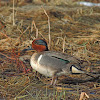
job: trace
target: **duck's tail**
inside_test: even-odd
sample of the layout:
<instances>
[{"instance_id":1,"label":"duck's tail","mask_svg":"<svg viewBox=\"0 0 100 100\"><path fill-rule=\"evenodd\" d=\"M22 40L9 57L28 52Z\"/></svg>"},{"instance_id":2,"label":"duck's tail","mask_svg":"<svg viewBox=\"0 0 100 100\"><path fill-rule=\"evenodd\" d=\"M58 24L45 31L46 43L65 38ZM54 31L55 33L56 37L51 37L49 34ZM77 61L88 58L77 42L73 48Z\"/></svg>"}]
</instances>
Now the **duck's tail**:
<instances>
[{"instance_id":1,"label":"duck's tail","mask_svg":"<svg viewBox=\"0 0 100 100\"><path fill-rule=\"evenodd\" d=\"M83 72L80 68L79 70L75 65L72 65L71 68L71 72L77 74L85 74L94 78L99 77L100 77L100 74L89 72L91 73L84 71Z\"/></svg>"},{"instance_id":2,"label":"duck's tail","mask_svg":"<svg viewBox=\"0 0 100 100\"><path fill-rule=\"evenodd\" d=\"M91 73L87 72L86 71L86 75L90 76L94 78L99 78L100 76L100 74L96 73L89 72Z\"/></svg>"}]
</instances>

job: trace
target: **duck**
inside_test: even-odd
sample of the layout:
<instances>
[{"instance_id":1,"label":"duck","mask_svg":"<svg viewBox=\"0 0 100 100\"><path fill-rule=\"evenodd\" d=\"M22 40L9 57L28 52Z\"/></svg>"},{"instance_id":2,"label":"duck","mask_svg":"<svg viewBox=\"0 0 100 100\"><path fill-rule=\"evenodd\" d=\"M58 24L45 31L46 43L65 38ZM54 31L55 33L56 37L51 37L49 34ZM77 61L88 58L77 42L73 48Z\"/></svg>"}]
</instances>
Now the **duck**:
<instances>
[{"instance_id":1,"label":"duck","mask_svg":"<svg viewBox=\"0 0 100 100\"><path fill-rule=\"evenodd\" d=\"M38 39L34 39L32 43L32 49L36 50L35 54L34 52L30 59L30 64L32 68L41 74L47 77L52 77L52 79L50 85L56 85L57 79L59 76L66 75L66 76L74 73L75 74L81 74L86 73L85 71L81 70L81 66L82 62L81 60L73 56L69 55L68 54L55 51L50 51L48 48L48 46L46 40L44 39L36 38Z\"/></svg>"}]
</instances>

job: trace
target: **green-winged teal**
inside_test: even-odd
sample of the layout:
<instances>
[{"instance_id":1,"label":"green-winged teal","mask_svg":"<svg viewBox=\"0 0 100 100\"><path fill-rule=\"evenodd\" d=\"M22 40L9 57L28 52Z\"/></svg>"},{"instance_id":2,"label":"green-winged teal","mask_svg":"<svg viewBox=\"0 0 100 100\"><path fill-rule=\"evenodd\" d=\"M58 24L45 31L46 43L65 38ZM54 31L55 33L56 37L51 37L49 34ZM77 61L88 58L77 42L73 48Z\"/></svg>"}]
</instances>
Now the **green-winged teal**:
<instances>
[{"instance_id":1,"label":"green-winged teal","mask_svg":"<svg viewBox=\"0 0 100 100\"><path fill-rule=\"evenodd\" d=\"M30 63L33 69L44 75L48 77L52 77L51 85L55 85L56 81L58 76L64 75L68 75L72 73L85 73L85 71L82 71L80 68L81 60L77 59L76 57L70 56L70 55L59 52L53 51L49 51L48 49L47 42L45 40L41 39L37 39L33 40L32 44L32 48L36 50L37 52L32 55L30 61Z\"/></svg>"}]
</instances>

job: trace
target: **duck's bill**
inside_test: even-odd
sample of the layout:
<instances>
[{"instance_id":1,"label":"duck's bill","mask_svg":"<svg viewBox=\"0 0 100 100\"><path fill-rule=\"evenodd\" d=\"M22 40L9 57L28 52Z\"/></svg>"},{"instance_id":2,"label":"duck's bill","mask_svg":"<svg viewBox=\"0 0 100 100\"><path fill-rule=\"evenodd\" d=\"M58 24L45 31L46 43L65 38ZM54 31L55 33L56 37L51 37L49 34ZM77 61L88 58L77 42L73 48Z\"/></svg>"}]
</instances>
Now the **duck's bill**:
<instances>
[{"instance_id":1,"label":"duck's bill","mask_svg":"<svg viewBox=\"0 0 100 100\"><path fill-rule=\"evenodd\" d=\"M22 50L24 52L32 50L34 50L30 45L29 47Z\"/></svg>"}]
</instances>

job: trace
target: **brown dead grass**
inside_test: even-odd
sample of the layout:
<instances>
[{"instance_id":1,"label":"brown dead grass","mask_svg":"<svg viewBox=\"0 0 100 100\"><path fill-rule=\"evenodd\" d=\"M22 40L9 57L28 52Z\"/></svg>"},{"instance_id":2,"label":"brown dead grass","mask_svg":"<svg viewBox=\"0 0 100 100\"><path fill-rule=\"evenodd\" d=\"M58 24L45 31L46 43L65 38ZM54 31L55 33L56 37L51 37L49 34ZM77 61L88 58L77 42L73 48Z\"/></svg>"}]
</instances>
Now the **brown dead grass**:
<instances>
[{"instance_id":1,"label":"brown dead grass","mask_svg":"<svg viewBox=\"0 0 100 100\"><path fill-rule=\"evenodd\" d=\"M65 4L65 5L58 0L60 2L53 4L56 5L61 5L59 6L51 6L49 2L48 4L49 6L45 6L43 7L48 15L50 19L50 36L52 37L48 37L49 30L48 23L48 18L44 12L40 5L27 5L22 7L23 3L18 5L21 5L17 7L15 7L15 26L13 26L12 13L12 7L8 6L5 6L5 10L1 4L0 13L0 98L4 98L5 99L10 100L14 98L18 100L21 98L21 99L25 98L25 100L29 99L27 98L32 98L32 100L34 100L33 97L38 95L36 91L40 92L39 97L44 97L45 92L43 85L44 84L48 84L50 79L46 79L42 76L41 78L41 75L37 75L36 72L32 72L31 68L29 63L22 62L19 58L25 55L30 55L34 52L27 52L25 53L21 51L28 46L30 46L33 39L36 38L36 29L38 29L38 37L41 38L45 38L49 44L49 38L51 38L50 49L50 50L59 51L67 53L71 55L74 55L79 58L85 60L89 62L88 66L84 66L84 68L88 71L96 72L100 73L100 12L100 8L94 7L83 7L76 5L68 3ZM74 85L73 82L71 83L70 81L73 81L73 78L78 79L87 79L88 77L84 75L78 75L80 76L74 75L70 75L70 79L63 76L58 79L63 79L67 80L71 87L72 88L65 88L69 86L69 85L61 82L59 85L64 86L63 90L73 90L72 92L67 91L65 95L66 99L74 100L79 98L79 93L80 95L82 91L84 91L88 94L90 99L93 98L99 98L100 96L99 97L98 87L100 87L100 80L89 82L89 81L81 83L75 83L79 85ZM52 98L57 98L57 94L52 94L54 95L49 95L51 99ZM52 92L52 89L47 88L49 90L48 94ZM59 89L62 91L62 87L57 87L56 90ZM36 26L35 28L33 25L33 19ZM41 88L44 92L42 94L41 90ZM90 94L92 92L95 94ZM73 95L73 97L70 96Z\"/></svg>"}]
</instances>

